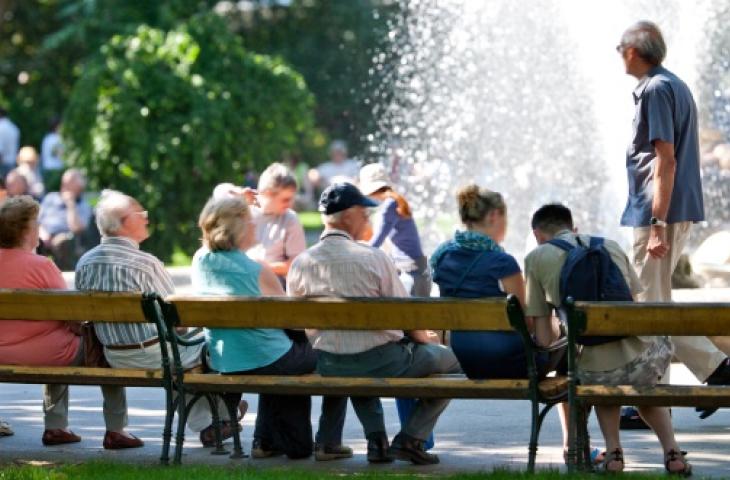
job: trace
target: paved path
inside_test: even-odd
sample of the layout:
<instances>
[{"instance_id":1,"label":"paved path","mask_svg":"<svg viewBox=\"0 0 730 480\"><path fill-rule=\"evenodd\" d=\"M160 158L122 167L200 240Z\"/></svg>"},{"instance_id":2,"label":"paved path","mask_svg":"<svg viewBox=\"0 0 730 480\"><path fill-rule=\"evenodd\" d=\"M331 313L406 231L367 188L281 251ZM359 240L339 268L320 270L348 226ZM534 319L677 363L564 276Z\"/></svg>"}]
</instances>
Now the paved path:
<instances>
[{"instance_id":1,"label":"paved path","mask_svg":"<svg viewBox=\"0 0 730 480\"><path fill-rule=\"evenodd\" d=\"M454 400L440 419L436 432L437 445L434 451L440 455L442 464L431 467L414 467L403 463L381 466L368 465L365 459L365 446L360 425L352 409L348 412L344 442L355 449L355 458L343 461L320 463L311 460L289 461L282 459L252 460L231 460L226 456L213 456L201 446L195 434L188 431L184 463L253 465L259 467L287 466L348 472L377 470L392 471L414 471L436 473L489 470L494 467L525 469L529 434L529 409L527 402L505 401ZM33 385L4 385L0 386L0 417L10 421L16 432L14 437L0 438L0 461L25 460L71 461L99 459L151 464L156 462L160 452L164 400L161 389L128 388L130 413L129 430L145 440L146 447L133 451L107 452L100 447L104 431L101 415L101 397L98 387L71 387L70 427L84 438L80 444L61 447L42 447L40 440L43 428L40 403L41 387ZM697 475L720 477L730 474L730 409L720 411L706 421L699 420L693 409L675 407L673 414L674 424L681 447L688 450ZM646 470L663 471L661 450L653 434L647 431L622 432L628 470ZM556 412L551 412L544 427L538 459L539 468L563 468L560 430ZM730 290L676 291L677 300L713 301L730 299ZM246 395L251 410L244 420L244 450L249 451L256 409L256 396ZM697 384L696 380L681 364L672 367L672 384ZM399 430L393 400L384 399L388 432L391 436ZM592 417L591 435L597 447L602 445L600 433ZM183 290L185 269L172 271ZM316 423L320 403L315 399L312 420Z\"/></svg>"}]
</instances>

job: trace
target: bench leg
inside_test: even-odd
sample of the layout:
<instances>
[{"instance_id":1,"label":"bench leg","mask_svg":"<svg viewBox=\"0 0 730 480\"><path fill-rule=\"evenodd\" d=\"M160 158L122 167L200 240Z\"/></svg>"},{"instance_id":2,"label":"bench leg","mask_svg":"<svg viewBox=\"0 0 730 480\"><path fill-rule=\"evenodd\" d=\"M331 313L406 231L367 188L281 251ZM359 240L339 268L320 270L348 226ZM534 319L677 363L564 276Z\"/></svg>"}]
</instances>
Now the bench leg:
<instances>
[{"instance_id":1,"label":"bench leg","mask_svg":"<svg viewBox=\"0 0 730 480\"><path fill-rule=\"evenodd\" d=\"M173 463L176 465L180 465L181 463L187 418L189 410L201 396L200 394L195 394L189 403L186 402L184 393L178 394L178 425L176 435L176 443Z\"/></svg>"},{"instance_id":2,"label":"bench leg","mask_svg":"<svg viewBox=\"0 0 730 480\"><path fill-rule=\"evenodd\" d=\"M177 399L173 399L170 391L166 391L166 410L165 421L163 431L163 440L162 451L160 461L162 465L169 465L169 454L172 437L172 425L175 411L177 410Z\"/></svg>"},{"instance_id":3,"label":"bench leg","mask_svg":"<svg viewBox=\"0 0 730 480\"><path fill-rule=\"evenodd\" d=\"M212 424L214 428L215 440L216 443L215 448L211 453L211 455L224 455L228 453L223 446L223 442L221 428L222 423L219 414L217 401L218 395L210 394L205 394L206 399L210 407L212 418ZM232 428L234 423L232 422Z\"/></svg>"},{"instance_id":4,"label":"bench leg","mask_svg":"<svg viewBox=\"0 0 730 480\"><path fill-rule=\"evenodd\" d=\"M529 452L528 461L528 473L535 473L536 457L538 449L539 437L542 425L547 414L555 404L546 404L540 412L538 401L532 401L532 422L530 443L528 448Z\"/></svg>"},{"instance_id":5,"label":"bench leg","mask_svg":"<svg viewBox=\"0 0 730 480\"><path fill-rule=\"evenodd\" d=\"M237 427L238 424L237 419L238 411L236 402L232 402L224 401L227 407L232 424L236 427L233 433L233 442L234 444L233 451L230 456L231 459L239 459L248 457L243 450L240 437L240 433ZM225 395L223 397L225 401Z\"/></svg>"}]
</instances>

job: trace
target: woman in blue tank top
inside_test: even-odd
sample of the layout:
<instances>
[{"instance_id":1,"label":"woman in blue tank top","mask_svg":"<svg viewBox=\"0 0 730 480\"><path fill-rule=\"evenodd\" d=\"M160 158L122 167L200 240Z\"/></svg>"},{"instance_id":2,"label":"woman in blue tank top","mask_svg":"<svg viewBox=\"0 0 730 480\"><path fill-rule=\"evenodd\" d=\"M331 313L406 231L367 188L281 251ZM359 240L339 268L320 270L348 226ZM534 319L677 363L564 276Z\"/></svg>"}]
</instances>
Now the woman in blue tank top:
<instances>
[{"instance_id":1,"label":"woman in blue tank top","mask_svg":"<svg viewBox=\"0 0 730 480\"><path fill-rule=\"evenodd\" d=\"M471 185L460 190L457 195L459 213L466 230L457 232L454 238L440 245L431 257L434 281L439 285L441 296L467 298L502 297L514 293L523 305L525 294L523 277L517 261L499 245L505 238L507 222L506 206L501 194ZM522 378L528 375L524 348L519 334L513 331L497 332L477 332L451 331L451 347L459 360L466 375L470 378Z\"/></svg>"}]
</instances>

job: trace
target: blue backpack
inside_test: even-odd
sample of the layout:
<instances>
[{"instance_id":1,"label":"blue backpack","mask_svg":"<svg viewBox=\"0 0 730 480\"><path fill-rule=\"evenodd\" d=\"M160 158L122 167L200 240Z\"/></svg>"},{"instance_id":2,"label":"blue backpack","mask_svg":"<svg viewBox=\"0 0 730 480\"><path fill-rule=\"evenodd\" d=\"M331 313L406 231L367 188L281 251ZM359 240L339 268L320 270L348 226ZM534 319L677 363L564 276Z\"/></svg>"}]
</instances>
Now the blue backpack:
<instances>
[{"instance_id":1,"label":"blue backpack","mask_svg":"<svg viewBox=\"0 0 730 480\"><path fill-rule=\"evenodd\" d=\"M563 303L567 297L571 297L576 301L633 301L632 295L623 275L611 258L609 253L604 247L604 238L591 236L589 246L584 245L580 238L576 237L578 245L573 245L565 240L553 239L547 242L567 252L567 257L560 274L560 295ZM578 337L578 342L583 345L592 346L609 343L626 337L606 336Z\"/></svg>"}]
</instances>

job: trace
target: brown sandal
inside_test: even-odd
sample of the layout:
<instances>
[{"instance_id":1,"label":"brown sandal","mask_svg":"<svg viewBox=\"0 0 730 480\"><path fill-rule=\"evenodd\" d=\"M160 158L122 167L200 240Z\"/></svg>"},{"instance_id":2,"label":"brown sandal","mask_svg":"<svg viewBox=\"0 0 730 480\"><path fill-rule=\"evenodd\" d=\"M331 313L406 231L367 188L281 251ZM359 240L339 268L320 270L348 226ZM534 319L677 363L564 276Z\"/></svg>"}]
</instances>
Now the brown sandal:
<instances>
[{"instance_id":1,"label":"brown sandal","mask_svg":"<svg viewBox=\"0 0 730 480\"><path fill-rule=\"evenodd\" d=\"M665 468L668 474L681 476L688 477L692 475L692 467L690 463L686 461L685 456L688 453L685 451L678 451L673 449L665 453L664 459L665 463ZM678 461L682 462L684 466L681 470L670 470L669 466L672 461Z\"/></svg>"},{"instance_id":2,"label":"brown sandal","mask_svg":"<svg viewBox=\"0 0 730 480\"><path fill-rule=\"evenodd\" d=\"M601 465L601 471L605 473L619 473L623 472L624 468L624 461L623 452L621 448L617 448L612 451L606 453L604 458L600 465ZM620 469L616 470L610 470L608 466L612 462L620 462Z\"/></svg>"}]
</instances>

